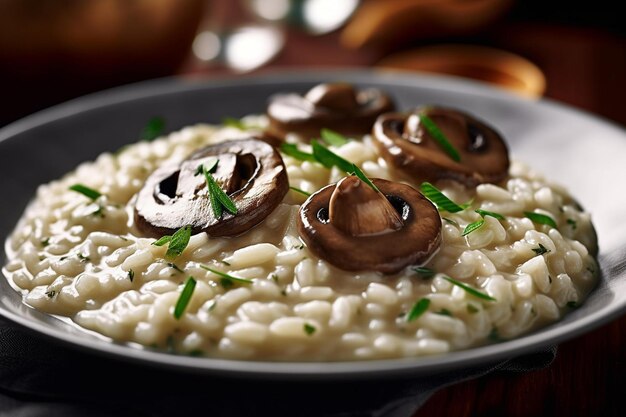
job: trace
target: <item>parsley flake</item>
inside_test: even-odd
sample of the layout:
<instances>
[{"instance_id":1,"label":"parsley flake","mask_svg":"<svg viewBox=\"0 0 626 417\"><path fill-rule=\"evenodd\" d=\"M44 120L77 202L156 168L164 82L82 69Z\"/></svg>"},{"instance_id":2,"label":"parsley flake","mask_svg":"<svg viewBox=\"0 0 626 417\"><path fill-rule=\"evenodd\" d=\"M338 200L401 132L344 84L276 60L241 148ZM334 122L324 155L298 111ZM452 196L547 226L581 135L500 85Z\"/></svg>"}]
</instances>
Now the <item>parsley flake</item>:
<instances>
[{"instance_id":1,"label":"parsley flake","mask_svg":"<svg viewBox=\"0 0 626 417\"><path fill-rule=\"evenodd\" d=\"M315 333L316 329L314 326L308 323L306 323L303 325L303 329L305 333L309 336L313 335Z\"/></svg>"},{"instance_id":2,"label":"parsley flake","mask_svg":"<svg viewBox=\"0 0 626 417\"><path fill-rule=\"evenodd\" d=\"M135 273L132 268L130 269L129 270L127 276L130 282L132 283L134 279Z\"/></svg>"},{"instance_id":3,"label":"parsley flake","mask_svg":"<svg viewBox=\"0 0 626 417\"><path fill-rule=\"evenodd\" d=\"M150 142L161 136L165 127L165 119L160 116L156 116L150 119L144 127L140 135L140 139L146 141Z\"/></svg>"},{"instance_id":4,"label":"parsley flake","mask_svg":"<svg viewBox=\"0 0 626 417\"><path fill-rule=\"evenodd\" d=\"M533 248L531 249L534 253L535 251L536 256L542 255L546 253L550 252L550 250L540 243L539 243L537 248Z\"/></svg>"}]
</instances>

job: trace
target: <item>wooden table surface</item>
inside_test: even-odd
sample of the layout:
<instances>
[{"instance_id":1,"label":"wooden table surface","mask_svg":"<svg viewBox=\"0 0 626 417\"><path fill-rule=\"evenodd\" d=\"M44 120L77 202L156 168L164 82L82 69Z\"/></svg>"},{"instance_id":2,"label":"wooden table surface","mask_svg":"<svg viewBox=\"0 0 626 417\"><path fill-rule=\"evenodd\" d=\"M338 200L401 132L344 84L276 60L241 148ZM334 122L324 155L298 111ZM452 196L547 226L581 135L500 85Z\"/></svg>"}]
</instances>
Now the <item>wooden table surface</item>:
<instances>
[{"instance_id":1,"label":"wooden table surface","mask_svg":"<svg viewBox=\"0 0 626 417\"><path fill-rule=\"evenodd\" d=\"M612 416L624 415L619 399L626 391L621 384L621 379L626 373L626 316L590 333L561 344L555 362L547 369L521 374L492 374L438 391L414 416L562 416L566 417L591 415ZM600 115L620 124L626 125L626 107L623 103L626 90L626 56L623 39L600 30L571 28L549 25L517 24L498 27L469 41L501 48L524 56L537 64L547 77L546 96ZM312 37L293 31L289 35L286 47L278 57L261 71L299 67L373 67L382 56L381 52L344 50L338 44L336 34ZM12 113L7 108L0 125L37 109L88 91L91 87L75 88L81 80L40 80L36 91L29 95L20 94L22 86L4 77L3 90L11 98L12 91L24 106L13 106L20 111ZM184 76L198 76L209 77L226 72L223 68L200 66L190 60L178 73ZM93 85L99 88L106 86L105 82ZM32 88L32 79L27 84Z\"/></svg>"}]
</instances>

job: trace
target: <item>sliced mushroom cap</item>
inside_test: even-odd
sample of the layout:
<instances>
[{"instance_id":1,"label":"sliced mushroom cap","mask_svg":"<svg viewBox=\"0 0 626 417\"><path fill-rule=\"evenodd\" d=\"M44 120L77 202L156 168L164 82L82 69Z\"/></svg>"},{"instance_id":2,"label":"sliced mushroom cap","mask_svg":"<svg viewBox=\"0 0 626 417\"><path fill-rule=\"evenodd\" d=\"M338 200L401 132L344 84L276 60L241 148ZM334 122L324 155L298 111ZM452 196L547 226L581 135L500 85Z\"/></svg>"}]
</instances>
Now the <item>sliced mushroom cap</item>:
<instances>
[{"instance_id":1,"label":"sliced mushroom cap","mask_svg":"<svg viewBox=\"0 0 626 417\"><path fill-rule=\"evenodd\" d=\"M298 220L299 233L311 251L321 258L342 269L351 271L374 270L387 274L397 273L408 265L421 264L429 259L439 247L441 240L441 220L437 208L418 191L407 185L380 179L371 179L381 192L375 191L355 176L351 176L323 188L308 198L301 208Z\"/></svg>"},{"instance_id":2,"label":"sliced mushroom cap","mask_svg":"<svg viewBox=\"0 0 626 417\"><path fill-rule=\"evenodd\" d=\"M468 114L454 109L435 107L422 107L410 113L391 113L380 116L373 128L374 142L384 158L393 166L418 181L434 181L442 179L451 179L472 186L482 183L496 183L504 179L508 174L509 160L507 147L501 135L490 126ZM454 161L433 138L421 121L420 115L427 115L458 152L461 161Z\"/></svg>"},{"instance_id":3,"label":"sliced mushroom cap","mask_svg":"<svg viewBox=\"0 0 626 417\"><path fill-rule=\"evenodd\" d=\"M313 138L319 137L321 129L326 128L348 135L361 135L369 133L377 117L381 114L393 110L394 106L390 98L384 93L377 89L366 89L358 91L352 85L343 83L321 84L313 88L304 96L296 94L286 94L274 96L271 100L267 110L269 121L268 134L284 139L288 133L294 133L307 141Z\"/></svg>"},{"instance_id":4,"label":"sliced mushroom cap","mask_svg":"<svg viewBox=\"0 0 626 417\"><path fill-rule=\"evenodd\" d=\"M242 139L215 144L197 151L180 164L173 164L161 167L150 176L137 196L135 206L135 221L139 230L146 235L156 237L172 233L185 225L191 225L194 233L205 231L210 237L239 235L258 224L276 208L288 191L288 180L285 167L279 153L270 145L258 139ZM221 217L216 218L209 199L206 180L203 174L197 172L200 165L208 169L214 165L217 159L217 165L212 175L220 187L231 199L237 208L237 214L233 215L224 210Z\"/></svg>"}]
</instances>

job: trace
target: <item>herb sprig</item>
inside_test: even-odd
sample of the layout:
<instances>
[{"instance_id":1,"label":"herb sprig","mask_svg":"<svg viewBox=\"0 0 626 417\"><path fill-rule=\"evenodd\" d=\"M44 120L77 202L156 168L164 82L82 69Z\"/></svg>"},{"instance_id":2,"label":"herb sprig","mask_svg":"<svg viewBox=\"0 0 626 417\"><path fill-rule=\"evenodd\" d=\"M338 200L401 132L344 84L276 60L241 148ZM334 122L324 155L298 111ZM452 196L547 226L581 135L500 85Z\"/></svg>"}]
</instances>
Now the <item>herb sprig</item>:
<instances>
[{"instance_id":1,"label":"herb sprig","mask_svg":"<svg viewBox=\"0 0 626 417\"><path fill-rule=\"evenodd\" d=\"M221 218L224 208L231 214L236 215L238 210L232 199L222 190L215 180L210 171L202 164L202 172L205 178L207 184L207 188L212 210L216 218Z\"/></svg>"},{"instance_id":2,"label":"herb sprig","mask_svg":"<svg viewBox=\"0 0 626 417\"><path fill-rule=\"evenodd\" d=\"M421 123L433 139L449 157L453 160L457 162L461 161L460 155L458 151L447 138L434 121L428 116L424 114L420 114L419 117Z\"/></svg>"},{"instance_id":3,"label":"herb sprig","mask_svg":"<svg viewBox=\"0 0 626 417\"><path fill-rule=\"evenodd\" d=\"M428 182L421 183L420 189L423 195L436 205L440 210L449 212L454 213L462 211L468 208L471 204L471 202L465 203L461 205L454 202L447 197L435 186Z\"/></svg>"},{"instance_id":4,"label":"herb sprig","mask_svg":"<svg viewBox=\"0 0 626 417\"><path fill-rule=\"evenodd\" d=\"M471 287L463 283L446 276L442 278L454 285L459 287L471 295L475 296L475 297L490 301L497 301L496 299Z\"/></svg>"},{"instance_id":5,"label":"herb sprig","mask_svg":"<svg viewBox=\"0 0 626 417\"><path fill-rule=\"evenodd\" d=\"M500 214L493 212L480 209L476 209L475 212L479 214L482 217L479 220L471 223L466 226L461 236L465 236L480 228L485 222L484 218L487 216L493 217L499 220L505 220L505 217Z\"/></svg>"},{"instance_id":6,"label":"herb sprig","mask_svg":"<svg viewBox=\"0 0 626 417\"><path fill-rule=\"evenodd\" d=\"M196 284L196 280L191 276L189 276L179 297L175 306L173 317L177 320L181 318L190 301L194 291Z\"/></svg>"},{"instance_id":7,"label":"herb sprig","mask_svg":"<svg viewBox=\"0 0 626 417\"><path fill-rule=\"evenodd\" d=\"M70 190L77 192L81 194L94 201L98 199L102 194L98 191L79 183L78 183L69 187Z\"/></svg>"},{"instance_id":8,"label":"herb sprig","mask_svg":"<svg viewBox=\"0 0 626 417\"><path fill-rule=\"evenodd\" d=\"M311 196L311 193L307 192L296 187L290 186L289 188L294 191L307 197Z\"/></svg>"},{"instance_id":9,"label":"herb sprig","mask_svg":"<svg viewBox=\"0 0 626 417\"><path fill-rule=\"evenodd\" d=\"M236 277L221 271L212 268L202 264L198 265L203 269L204 269L212 273L217 275L221 278L220 281L221 285L226 289L231 288L235 284L252 284L253 282L252 280L244 278Z\"/></svg>"},{"instance_id":10,"label":"herb sprig","mask_svg":"<svg viewBox=\"0 0 626 417\"><path fill-rule=\"evenodd\" d=\"M557 225L554 219L550 216L534 212L532 212L524 211L524 215L528 218L535 223L540 224L548 225L549 226L556 229Z\"/></svg>"},{"instance_id":11,"label":"herb sprig","mask_svg":"<svg viewBox=\"0 0 626 417\"><path fill-rule=\"evenodd\" d=\"M329 145L339 147L344 145L348 143L348 139L339 133L329 129L324 128L320 131L321 139Z\"/></svg>"},{"instance_id":12,"label":"herb sprig","mask_svg":"<svg viewBox=\"0 0 626 417\"><path fill-rule=\"evenodd\" d=\"M415 320L427 311L430 305L430 299L426 298L422 298L414 304L406 317L406 322L411 322Z\"/></svg>"},{"instance_id":13,"label":"herb sprig","mask_svg":"<svg viewBox=\"0 0 626 417\"><path fill-rule=\"evenodd\" d=\"M165 126L165 119L160 116L155 116L148 120L148 121L142 130L140 135L140 139L146 141L150 142L161 136L164 130Z\"/></svg>"},{"instance_id":14,"label":"herb sprig","mask_svg":"<svg viewBox=\"0 0 626 417\"><path fill-rule=\"evenodd\" d=\"M160 238L156 241L151 244L158 247L168 244L168 248L165 255L165 259L172 260L180 256L187 246L189 242L191 235L191 227L192 226L188 225L183 227L178 230L172 235L165 235Z\"/></svg>"}]
</instances>

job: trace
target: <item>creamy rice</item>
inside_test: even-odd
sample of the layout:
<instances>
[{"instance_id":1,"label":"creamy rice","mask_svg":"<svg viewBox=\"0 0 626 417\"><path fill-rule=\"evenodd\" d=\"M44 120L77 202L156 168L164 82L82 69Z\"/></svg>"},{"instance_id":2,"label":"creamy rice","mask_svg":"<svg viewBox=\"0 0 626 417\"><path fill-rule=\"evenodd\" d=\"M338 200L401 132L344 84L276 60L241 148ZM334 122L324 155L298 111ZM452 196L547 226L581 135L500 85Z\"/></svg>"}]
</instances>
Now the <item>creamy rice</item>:
<instances>
[{"instance_id":1,"label":"creamy rice","mask_svg":"<svg viewBox=\"0 0 626 417\"><path fill-rule=\"evenodd\" d=\"M596 282L596 240L589 213L583 212L563 188L550 183L521 163L513 162L509 178L500 185L484 184L472 190L448 181L435 184L456 202L472 201L472 209L480 208L502 214L506 220L485 216L485 225L463 238L464 226L481 218L474 210L443 214L442 247L426 265L439 273L427 280L408 268L398 275L386 276L376 272L352 273L340 270L313 255L297 236L296 217L305 197L291 190L279 207L257 227L238 237L209 239L205 233L194 235L184 252L172 263L164 259L166 248L152 245L154 239L141 237L133 224L133 198L151 172L165 162L181 161L199 147L247 135L237 129L197 125L155 141L133 144L117 154L104 153L94 162L86 162L60 180L41 186L6 245L9 260L3 271L28 305L45 312L68 317L79 325L122 342L132 342L182 353L241 359L284 360L357 360L437 354L483 344L495 339L507 339L555 321L584 299ZM367 137L330 149L359 166L370 177L398 180ZM337 170L283 156L291 185L311 193L343 177ZM178 321L172 314L187 276L193 276L198 282L187 309ZM200 263L254 282L225 289L220 283L220 277L200 267ZM104 194L95 203L67 188L80 182ZM559 228L534 224L523 212L532 210L552 216ZM488 301L472 296L443 277L452 277L498 300ZM405 316L420 298L430 298L429 310L412 322ZM264 126L264 117L248 117L247 123ZM549 252L536 254L540 244Z\"/></svg>"}]
</instances>

